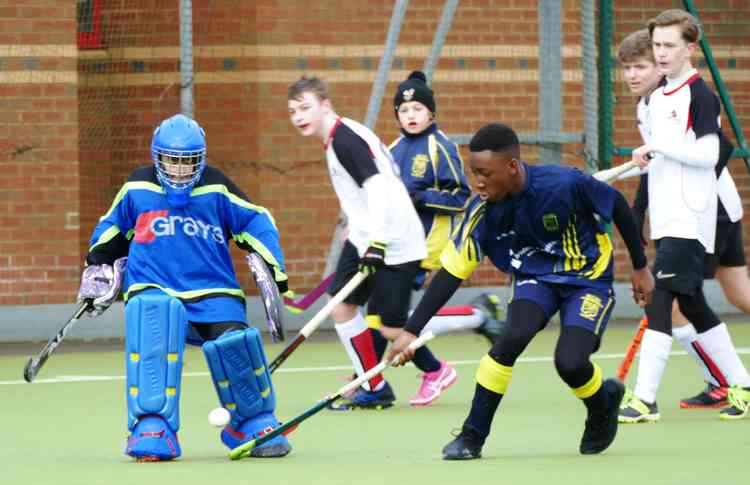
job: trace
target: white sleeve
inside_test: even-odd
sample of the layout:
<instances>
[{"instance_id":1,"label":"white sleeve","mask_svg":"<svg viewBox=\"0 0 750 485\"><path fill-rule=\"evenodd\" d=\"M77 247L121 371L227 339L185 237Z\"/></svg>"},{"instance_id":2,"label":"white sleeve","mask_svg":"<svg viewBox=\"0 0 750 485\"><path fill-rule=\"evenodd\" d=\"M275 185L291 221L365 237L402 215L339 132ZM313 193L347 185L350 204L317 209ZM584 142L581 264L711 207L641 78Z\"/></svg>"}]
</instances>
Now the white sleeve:
<instances>
[{"instance_id":1,"label":"white sleeve","mask_svg":"<svg viewBox=\"0 0 750 485\"><path fill-rule=\"evenodd\" d=\"M701 137L693 143L687 144L683 142L667 141L659 143L651 143L656 151L673 160L687 165L704 168L713 168L718 163L719 153L719 137L715 132Z\"/></svg>"},{"instance_id":2,"label":"white sleeve","mask_svg":"<svg viewBox=\"0 0 750 485\"><path fill-rule=\"evenodd\" d=\"M370 227L369 234L370 242L377 241L388 244L388 215L390 207L389 200L389 181L387 177L380 172L367 178L362 185L366 193L368 212L371 219L369 226Z\"/></svg>"}]
</instances>

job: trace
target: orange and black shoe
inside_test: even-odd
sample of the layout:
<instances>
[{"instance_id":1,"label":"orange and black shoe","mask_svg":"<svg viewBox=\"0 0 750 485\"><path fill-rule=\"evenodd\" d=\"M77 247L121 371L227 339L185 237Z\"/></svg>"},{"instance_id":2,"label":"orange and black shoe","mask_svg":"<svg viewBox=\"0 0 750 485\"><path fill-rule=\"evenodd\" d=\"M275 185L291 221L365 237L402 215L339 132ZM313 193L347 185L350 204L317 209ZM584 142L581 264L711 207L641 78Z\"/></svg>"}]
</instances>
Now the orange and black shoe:
<instances>
[{"instance_id":1,"label":"orange and black shoe","mask_svg":"<svg viewBox=\"0 0 750 485\"><path fill-rule=\"evenodd\" d=\"M727 403L728 388L716 386L708 382L707 388L693 397L682 399L679 404L681 408L685 409L692 408L721 408L727 406L728 402Z\"/></svg>"}]
</instances>

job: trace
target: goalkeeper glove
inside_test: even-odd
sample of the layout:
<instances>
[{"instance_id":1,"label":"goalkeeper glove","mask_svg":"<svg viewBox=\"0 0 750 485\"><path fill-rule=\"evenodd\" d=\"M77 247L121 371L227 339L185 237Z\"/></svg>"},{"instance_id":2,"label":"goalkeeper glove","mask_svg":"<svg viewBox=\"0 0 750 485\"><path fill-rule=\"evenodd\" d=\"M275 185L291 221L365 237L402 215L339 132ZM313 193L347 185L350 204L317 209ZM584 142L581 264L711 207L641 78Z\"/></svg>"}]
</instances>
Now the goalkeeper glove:
<instances>
[{"instance_id":1,"label":"goalkeeper glove","mask_svg":"<svg viewBox=\"0 0 750 485\"><path fill-rule=\"evenodd\" d=\"M360 259L359 266L359 271L367 275L372 274L385 264L384 257L385 259L385 252L386 244L381 242L373 241Z\"/></svg>"}]
</instances>

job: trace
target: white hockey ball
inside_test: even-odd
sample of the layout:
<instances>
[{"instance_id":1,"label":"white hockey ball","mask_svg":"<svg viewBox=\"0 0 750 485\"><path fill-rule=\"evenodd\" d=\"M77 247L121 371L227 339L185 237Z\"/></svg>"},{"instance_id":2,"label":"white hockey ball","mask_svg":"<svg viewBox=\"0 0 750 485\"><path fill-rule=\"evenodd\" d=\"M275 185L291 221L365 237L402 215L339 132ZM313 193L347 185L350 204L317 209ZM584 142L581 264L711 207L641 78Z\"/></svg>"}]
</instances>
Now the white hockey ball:
<instances>
[{"instance_id":1,"label":"white hockey ball","mask_svg":"<svg viewBox=\"0 0 750 485\"><path fill-rule=\"evenodd\" d=\"M223 428L229 423L230 419L230 414L228 410L222 407L220 407L212 410L208 415L208 421L211 426Z\"/></svg>"}]
</instances>

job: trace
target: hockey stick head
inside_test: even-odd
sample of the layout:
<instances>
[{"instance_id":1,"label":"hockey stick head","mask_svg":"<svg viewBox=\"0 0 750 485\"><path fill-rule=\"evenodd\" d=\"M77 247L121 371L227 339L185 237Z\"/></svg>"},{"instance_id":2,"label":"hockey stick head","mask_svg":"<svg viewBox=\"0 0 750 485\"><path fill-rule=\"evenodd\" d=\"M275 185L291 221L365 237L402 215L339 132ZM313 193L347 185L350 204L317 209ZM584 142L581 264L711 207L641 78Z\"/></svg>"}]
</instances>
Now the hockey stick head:
<instances>
[{"instance_id":1,"label":"hockey stick head","mask_svg":"<svg viewBox=\"0 0 750 485\"><path fill-rule=\"evenodd\" d=\"M33 358L29 358L24 368L23 376L26 382L31 383L34 379L36 377L37 369L33 364Z\"/></svg>"},{"instance_id":2,"label":"hockey stick head","mask_svg":"<svg viewBox=\"0 0 750 485\"><path fill-rule=\"evenodd\" d=\"M250 269L260 293L260 297L263 303L266 314L268 327L273 341L276 342L285 340L285 335L283 325L282 314L283 302L274 278L264 260L257 253L252 253L247 256L247 261Z\"/></svg>"}]
</instances>

